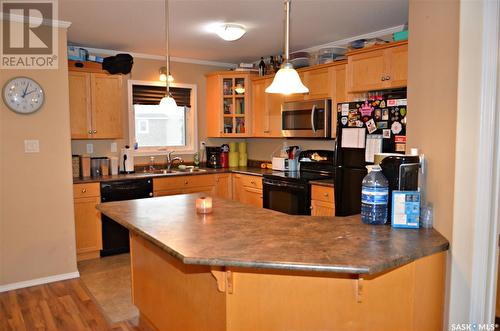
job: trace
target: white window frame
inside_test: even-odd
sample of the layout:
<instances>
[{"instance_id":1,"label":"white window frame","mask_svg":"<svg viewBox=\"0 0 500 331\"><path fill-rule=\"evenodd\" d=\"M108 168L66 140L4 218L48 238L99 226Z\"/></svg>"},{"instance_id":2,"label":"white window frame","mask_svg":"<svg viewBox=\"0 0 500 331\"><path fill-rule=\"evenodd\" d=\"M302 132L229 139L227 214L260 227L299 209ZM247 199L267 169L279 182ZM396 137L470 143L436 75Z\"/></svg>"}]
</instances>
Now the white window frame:
<instances>
[{"instance_id":1,"label":"white window frame","mask_svg":"<svg viewBox=\"0 0 500 331\"><path fill-rule=\"evenodd\" d=\"M172 151L182 155L193 154L198 151L197 98L197 84L171 83L169 86L177 88L191 88L190 99L191 108L186 114L186 146L158 147L144 147L134 151L134 155L139 156L147 156L166 155L167 153ZM133 85L158 86L165 86L165 82L154 81L128 80L128 97L129 131L129 145L134 147L135 141L135 113L133 103Z\"/></svg>"}]
</instances>

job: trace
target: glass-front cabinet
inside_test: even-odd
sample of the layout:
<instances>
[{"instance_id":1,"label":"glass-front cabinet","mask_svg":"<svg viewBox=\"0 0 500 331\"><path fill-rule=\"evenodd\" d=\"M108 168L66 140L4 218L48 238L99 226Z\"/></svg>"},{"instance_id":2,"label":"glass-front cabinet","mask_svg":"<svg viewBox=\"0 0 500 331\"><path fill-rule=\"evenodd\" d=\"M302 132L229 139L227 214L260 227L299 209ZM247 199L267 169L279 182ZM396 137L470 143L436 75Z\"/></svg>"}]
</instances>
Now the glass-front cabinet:
<instances>
[{"instance_id":1,"label":"glass-front cabinet","mask_svg":"<svg viewBox=\"0 0 500 331\"><path fill-rule=\"evenodd\" d=\"M207 117L206 121L207 125L207 133L208 137L244 137L249 136L251 132L250 101L250 78L252 74L249 72L216 72L207 75Z\"/></svg>"}]
</instances>

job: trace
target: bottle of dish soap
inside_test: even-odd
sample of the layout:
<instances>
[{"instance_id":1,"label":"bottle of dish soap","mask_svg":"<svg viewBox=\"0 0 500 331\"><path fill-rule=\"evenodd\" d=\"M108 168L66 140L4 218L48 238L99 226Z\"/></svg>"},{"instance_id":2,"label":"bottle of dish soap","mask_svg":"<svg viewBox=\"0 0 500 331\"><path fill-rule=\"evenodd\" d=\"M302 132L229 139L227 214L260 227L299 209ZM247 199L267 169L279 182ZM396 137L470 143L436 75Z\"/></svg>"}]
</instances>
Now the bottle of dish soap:
<instances>
[{"instance_id":1,"label":"bottle of dish soap","mask_svg":"<svg viewBox=\"0 0 500 331\"><path fill-rule=\"evenodd\" d=\"M381 225L387 223L388 217L389 188L387 179L385 177L382 173L380 166L376 165L371 167L371 171L365 176L362 182L361 214L362 221L366 224Z\"/></svg>"}]
</instances>

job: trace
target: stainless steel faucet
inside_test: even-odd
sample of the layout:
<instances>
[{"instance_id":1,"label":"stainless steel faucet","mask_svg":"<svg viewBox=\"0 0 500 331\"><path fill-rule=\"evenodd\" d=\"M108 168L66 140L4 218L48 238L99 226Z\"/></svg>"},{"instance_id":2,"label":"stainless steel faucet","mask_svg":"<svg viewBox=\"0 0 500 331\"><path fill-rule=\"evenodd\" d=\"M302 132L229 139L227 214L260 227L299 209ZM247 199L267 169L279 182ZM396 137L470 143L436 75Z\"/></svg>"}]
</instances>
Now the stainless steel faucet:
<instances>
[{"instance_id":1,"label":"stainless steel faucet","mask_svg":"<svg viewBox=\"0 0 500 331\"><path fill-rule=\"evenodd\" d=\"M167 172L170 172L171 170L171 168L174 162L177 161L181 163L183 163L183 159L182 158L178 156L172 157L172 154L175 152L169 152L168 151L166 160L167 166Z\"/></svg>"}]
</instances>

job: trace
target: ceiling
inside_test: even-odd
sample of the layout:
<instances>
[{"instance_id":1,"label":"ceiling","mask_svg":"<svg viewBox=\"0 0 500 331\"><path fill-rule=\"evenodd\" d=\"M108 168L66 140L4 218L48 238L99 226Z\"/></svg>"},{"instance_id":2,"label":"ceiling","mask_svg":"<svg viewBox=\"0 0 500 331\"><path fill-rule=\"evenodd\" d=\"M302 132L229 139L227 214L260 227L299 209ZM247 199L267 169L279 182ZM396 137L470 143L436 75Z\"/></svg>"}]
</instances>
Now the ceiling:
<instances>
[{"instance_id":1,"label":"ceiling","mask_svg":"<svg viewBox=\"0 0 500 331\"><path fill-rule=\"evenodd\" d=\"M170 34L171 55L177 57L234 63L245 61L253 61L259 58L281 53L283 42L283 0L170 0ZM164 2L160 0L59 0L59 19L72 22L68 35L69 42L89 47L157 55L164 55ZM291 15L291 50L299 50L405 24L408 19L408 0L293 0ZM215 22L235 22L245 25L248 31L240 40L233 42L224 41L212 33L206 31L206 26Z\"/></svg>"}]
</instances>

